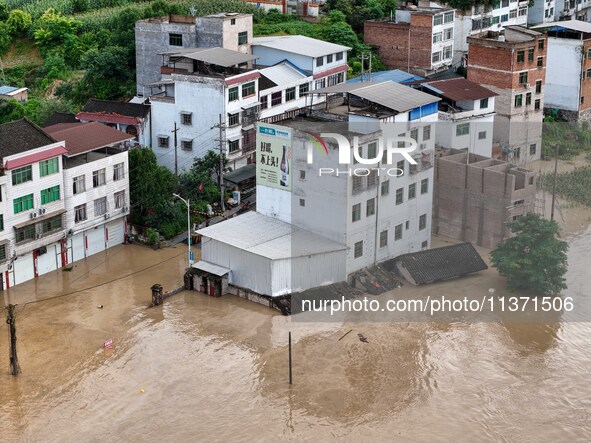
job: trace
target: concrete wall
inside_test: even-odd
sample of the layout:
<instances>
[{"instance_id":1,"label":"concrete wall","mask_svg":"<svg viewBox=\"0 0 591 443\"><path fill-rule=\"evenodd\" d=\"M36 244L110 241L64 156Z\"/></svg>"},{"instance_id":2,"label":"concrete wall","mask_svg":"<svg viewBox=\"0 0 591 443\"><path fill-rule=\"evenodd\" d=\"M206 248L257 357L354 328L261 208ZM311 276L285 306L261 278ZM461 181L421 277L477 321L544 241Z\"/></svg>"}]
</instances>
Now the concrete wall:
<instances>
[{"instance_id":1,"label":"concrete wall","mask_svg":"<svg viewBox=\"0 0 591 443\"><path fill-rule=\"evenodd\" d=\"M475 116L468 119L453 119L454 115L440 113L440 120L437 125L436 140L438 146L463 150L476 154L491 157L492 155L493 130L494 126L494 114L492 113L481 117ZM470 123L469 133L464 135L457 135L457 126L465 123ZM481 138L481 133L485 133L484 138Z\"/></svg>"},{"instance_id":2,"label":"concrete wall","mask_svg":"<svg viewBox=\"0 0 591 443\"><path fill-rule=\"evenodd\" d=\"M548 39L548 58L550 62L546 69L546 95L545 106L551 108L556 108L573 111L577 111L579 107L579 102L581 82L582 57L583 43L579 40L550 37Z\"/></svg>"}]
</instances>

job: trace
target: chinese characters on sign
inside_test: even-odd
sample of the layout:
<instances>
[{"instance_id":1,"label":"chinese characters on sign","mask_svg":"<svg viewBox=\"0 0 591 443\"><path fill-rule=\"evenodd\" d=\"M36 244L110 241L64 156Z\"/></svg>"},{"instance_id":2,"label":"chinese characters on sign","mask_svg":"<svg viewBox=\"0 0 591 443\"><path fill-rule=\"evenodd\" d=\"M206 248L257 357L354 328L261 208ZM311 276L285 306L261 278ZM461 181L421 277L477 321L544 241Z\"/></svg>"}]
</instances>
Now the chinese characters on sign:
<instances>
[{"instance_id":1,"label":"chinese characters on sign","mask_svg":"<svg viewBox=\"0 0 591 443\"><path fill-rule=\"evenodd\" d=\"M290 128L262 123L258 125L256 144L257 148L257 184L269 186L289 191L291 191L292 146L292 133Z\"/></svg>"}]
</instances>

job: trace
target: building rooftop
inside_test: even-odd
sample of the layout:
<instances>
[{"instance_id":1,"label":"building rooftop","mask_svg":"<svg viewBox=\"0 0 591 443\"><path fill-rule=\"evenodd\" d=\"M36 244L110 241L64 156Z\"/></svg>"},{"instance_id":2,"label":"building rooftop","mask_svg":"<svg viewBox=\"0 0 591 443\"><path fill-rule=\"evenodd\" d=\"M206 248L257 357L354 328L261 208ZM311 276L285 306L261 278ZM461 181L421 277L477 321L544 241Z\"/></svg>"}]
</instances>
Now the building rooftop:
<instances>
[{"instance_id":1,"label":"building rooftop","mask_svg":"<svg viewBox=\"0 0 591 443\"><path fill-rule=\"evenodd\" d=\"M60 112L56 112L50 116L46 121L44 127L46 127L58 124L67 123L79 123L74 114Z\"/></svg>"},{"instance_id":2,"label":"building rooftop","mask_svg":"<svg viewBox=\"0 0 591 443\"><path fill-rule=\"evenodd\" d=\"M11 86L0 86L0 95L4 95L9 94L13 92L18 90L19 88Z\"/></svg>"},{"instance_id":3,"label":"building rooftop","mask_svg":"<svg viewBox=\"0 0 591 443\"><path fill-rule=\"evenodd\" d=\"M247 213L196 231L201 235L260 256L274 260L341 250L346 250L347 246L273 218L261 214L257 212L247 212Z\"/></svg>"},{"instance_id":4,"label":"building rooftop","mask_svg":"<svg viewBox=\"0 0 591 443\"><path fill-rule=\"evenodd\" d=\"M150 105L112 101L104 100L90 99L80 112L83 113L87 113L108 114L139 118L145 118L150 111Z\"/></svg>"},{"instance_id":5,"label":"building rooftop","mask_svg":"<svg viewBox=\"0 0 591 443\"><path fill-rule=\"evenodd\" d=\"M425 284L434 282L463 276L472 273L488 269L488 267L470 242L464 243L426 250L402 255L395 258L395 262L400 266L404 267L413 279L415 284Z\"/></svg>"},{"instance_id":6,"label":"building rooftop","mask_svg":"<svg viewBox=\"0 0 591 443\"><path fill-rule=\"evenodd\" d=\"M418 76L399 69L392 70L375 72L371 74L371 82L377 82L392 81L398 83L405 83L414 81L423 80L423 77ZM347 81L347 83L363 83L367 83L367 77L365 77L365 82L362 81L362 77L357 77Z\"/></svg>"},{"instance_id":7,"label":"building rooftop","mask_svg":"<svg viewBox=\"0 0 591 443\"><path fill-rule=\"evenodd\" d=\"M473 82L469 81L462 77L458 78L430 81L426 81L420 82L418 87L422 89L426 89L439 96L447 98L455 102L474 100L478 100L493 97L499 95L492 91Z\"/></svg>"},{"instance_id":8,"label":"building rooftop","mask_svg":"<svg viewBox=\"0 0 591 443\"><path fill-rule=\"evenodd\" d=\"M314 58L345 51L351 50L352 48L300 35L290 35L286 36L281 36L259 37L253 39L252 46L260 46L279 50Z\"/></svg>"},{"instance_id":9,"label":"building rooftop","mask_svg":"<svg viewBox=\"0 0 591 443\"><path fill-rule=\"evenodd\" d=\"M270 82L266 88L260 88L263 89L268 89L269 87L289 85L300 80L307 78L311 75L304 72L288 61L283 61L273 66L261 69L259 71L262 76Z\"/></svg>"},{"instance_id":10,"label":"building rooftop","mask_svg":"<svg viewBox=\"0 0 591 443\"><path fill-rule=\"evenodd\" d=\"M45 132L39 127L27 119L24 118L16 121L0 125L0 157L3 158L19 153L56 143L55 139Z\"/></svg>"},{"instance_id":11,"label":"building rooftop","mask_svg":"<svg viewBox=\"0 0 591 443\"><path fill-rule=\"evenodd\" d=\"M489 30L468 37L468 42L476 42L481 41L492 42L496 42L500 45L504 45L513 43L530 42L537 37L542 35L542 33L522 26L513 25L511 26L506 26L503 31L493 31Z\"/></svg>"},{"instance_id":12,"label":"building rooftop","mask_svg":"<svg viewBox=\"0 0 591 443\"><path fill-rule=\"evenodd\" d=\"M554 28L551 30L558 30L565 29L587 33L591 33L591 23L586 22L578 20L565 20L567 21L562 21L545 23L532 27L532 29L539 29Z\"/></svg>"},{"instance_id":13,"label":"building rooftop","mask_svg":"<svg viewBox=\"0 0 591 443\"><path fill-rule=\"evenodd\" d=\"M102 124L97 122L89 122L91 123L61 124L45 128L45 131L49 133L55 140L65 141L66 148L70 156L84 153L98 149L118 144L128 140L133 140L134 136Z\"/></svg>"},{"instance_id":14,"label":"building rooftop","mask_svg":"<svg viewBox=\"0 0 591 443\"><path fill-rule=\"evenodd\" d=\"M184 58L209 64L225 67L230 67L250 62L258 58L258 57L233 50L217 47L211 48L187 48L175 51L171 51L160 53L160 55L165 55L171 58Z\"/></svg>"}]
</instances>

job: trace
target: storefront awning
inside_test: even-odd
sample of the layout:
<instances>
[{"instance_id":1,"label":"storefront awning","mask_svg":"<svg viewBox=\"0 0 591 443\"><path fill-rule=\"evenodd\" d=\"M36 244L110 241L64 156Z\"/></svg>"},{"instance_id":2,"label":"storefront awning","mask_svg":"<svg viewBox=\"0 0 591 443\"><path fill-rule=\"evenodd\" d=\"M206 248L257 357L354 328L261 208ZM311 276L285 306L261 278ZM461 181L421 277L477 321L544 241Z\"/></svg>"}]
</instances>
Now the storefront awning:
<instances>
[{"instance_id":1,"label":"storefront awning","mask_svg":"<svg viewBox=\"0 0 591 443\"><path fill-rule=\"evenodd\" d=\"M221 277L229 273L230 269L226 268L204 261L200 261L191 266L195 269L203 271L207 273L215 275Z\"/></svg>"}]
</instances>

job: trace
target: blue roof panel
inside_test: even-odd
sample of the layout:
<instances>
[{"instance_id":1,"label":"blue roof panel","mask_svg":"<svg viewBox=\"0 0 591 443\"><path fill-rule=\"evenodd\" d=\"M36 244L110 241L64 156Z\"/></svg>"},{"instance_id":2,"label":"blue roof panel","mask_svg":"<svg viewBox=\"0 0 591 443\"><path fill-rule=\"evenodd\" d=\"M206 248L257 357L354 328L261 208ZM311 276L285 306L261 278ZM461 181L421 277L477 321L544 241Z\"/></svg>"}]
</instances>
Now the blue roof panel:
<instances>
[{"instance_id":1,"label":"blue roof panel","mask_svg":"<svg viewBox=\"0 0 591 443\"><path fill-rule=\"evenodd\" d=\"M420 80L424 80L424 78L407 72L402 70L395 69L395 70L382 71L376 72L371 74L371 81L374 82L393 81L399 83L406 83ZM349 83L357 83L361 82L361 77L357 77L347 81ZM366 74L365 81L368 81Z\"/></svg>"}]
</instances>

